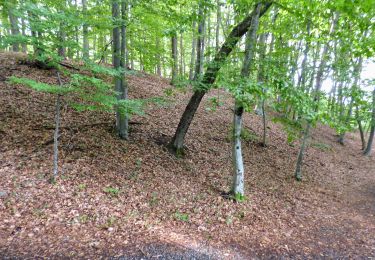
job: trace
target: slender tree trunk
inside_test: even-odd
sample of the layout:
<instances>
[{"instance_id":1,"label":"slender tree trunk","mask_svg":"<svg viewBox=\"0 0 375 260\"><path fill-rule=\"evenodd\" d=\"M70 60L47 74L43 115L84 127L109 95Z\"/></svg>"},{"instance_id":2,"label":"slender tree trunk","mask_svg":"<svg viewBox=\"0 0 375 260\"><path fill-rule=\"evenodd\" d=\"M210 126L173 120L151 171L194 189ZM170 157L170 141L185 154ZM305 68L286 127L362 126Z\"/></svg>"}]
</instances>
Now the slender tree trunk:
<instances>
[{"instance_id":1,"label":"slender tree trunk","mask_svg":"<svg viewBox=\"0 0 375 260\"><path fill-rule=\"evenodd\" d=\"M179 65L180 72L180 76L183 77L184 77L185 69L184 53L183 44L183 35L181 32L180 37L180 67Z\"/></svg>"},{"instance_id":2,"label":"slender tree trunk","mask_svg":"<svg viewBox=\"0 0 375 260\"><path fill-rule=\"evenodd\" d=\"M195 114L203 97L209 89L210 86L215 82L218 72L228 56L232 51L241 37L246 33L250 25L255 12L253 12L236 26L232 30L225 41L220 49L216 54L214 59L210 62L206 71L203 77L202 82L205 87L204 89L196 90L192 96L181 118L175 133L171 141L170 146L174 152L178 155L182 155L183 151L184 139ZM264 15L269 8L272 4L272 2L266 2L260 13L260 16Z\"/></svg>"},{"instance_id":3,"label":"slender tree trunk","mask_svg":"<svg viewBox=\"0 0 375 260\"><path fill-rule=\"evenodd\" d=\"M197 42L196 37L196 22L194 19L192 27L193 28L192 45L191 58L190 62L189 75L189 79L191 82L194 78L195 59L195 55Z\"/></svg>"},{"instance_id":4,"label":"slender tree trunk","mask_svg":"<svg viewBox=\"0 0 375 260\"><path fill-rule=\"evenodd\" d=\"M358 129L359 129L362 147L361 149L363 152L366 148L366 142L363 128L361 118L360 120L359 113L359 109L357 105L356 110L356 118L358 125Z\"/></svg>"},{"instance_id":5,"label":"slender tree trunk","mask_svg":"<svg viewBox=\"0 0 375 260\"><path fill-rule=\"evenodd\" d=\"M58 176L58 141L59 135L60 117L61 97L61 96L59 93L56 98L55 111L55 122L54 141L54 147L53 145L54 154L53 165L54 163L53 170L53 175L51 179L53 183L55 181L57 176ZM58 81L60 86L61 88L62 86L62 84L59 72L57 72Z\"/></svg>"},{"instance_id":6,"label":"slender tree trunk","mask_svg":"<svg viewBox=\"0 0 375 260\"><path fill-rule=\"evenodd\" d=\"M220 0L217 0L217 10L216 17L217 15L216 26L216 41L215 48L216 52L218 52L220 47L220 32L221 16L221 5Z\"/></svg>"},{"instance_id":7,"label":"slender tree trunk","mask_svg":"<svg viewBox=\"0 0 375 260\"><path fill-rule=\"evenodd\" d=\"M194 80L198 80L201 76L203 72L204 54L204 42L205 26L205 22L204 7L201 2L199 8L199 18L200 20L198 26L197 48L197 57L195 67L195 73Z\"/></svg>"},{"instance_id":8,"label":"slender tree trunk","mask_svg":"<svg viewBox=\"0 0 375 260\"><path fill-rule=\"evenodd\" d=\"M122 20L121 25L121 49L120 66L122 69L122 71L126 70L126 27L127 9L127 5L126 1L122 1L121 6L121 16ZM119 138L127 140L128 138L128 128L129 130L128 116L127 111L123 111L123 113L120 113L118 126ZM119 99L122 100L127 100L128 98L128 88L125 73L123 72L121 74L121 82L120 95Z\"/></svg>"},{"instance_id":9,"label":"slender tree trunk","mask_svg":"<svg viewBox=\"0 0 375 260\"><path fill-rule=\"evenodd\" d=\"M21 26L22 34L24 36L26 36L26 27L24 18L21 18L21 24L22 28ZM22 43L22 51L23 53L27 53L27 45L26 43Z\"/></svg>"},{"instance_id":10,"label":"slender tree trunk","mask_svg":"<svg viewBox=\"0 0 375 260\"><path fill-rule=\"evenodd\" d=\"M64 25L61 21L59 31L59 41L60 39L58 50L58 55L64 59L65 59L66 55L66 47L64 46L66 38L66 34L64 29Z\"/></svg>"},{"instance_id":11,"label":"slender tree trunk","mask_svg":"<svg viewBox=\"0 0 375 260\"><path fill-rule=\"evenodd\" d=\"M314 98L314 101L318 104L320 98L319 93L321 89L323 80L323 74L326 67L327 58L329 47L329 41L324 46L319 67L317 72L315 89L313 94ZM312 122L308 120L306 128L303 137L296 165L295 175L296 181L302 181L302 171L301 171L303 160L304 154L307 144L309 137ZM330 30L329 35L331 35L334 33L339 17L336 12L333 19ZM315 106L315 112L319 111L318 105Z\"/></svg>"},{"instance_id":12,"label":"slender tree trunk","mask_svg":"<svg viewBox=\"0 0 375 260\"><path fill-rule=\"evenodd\" d=\"M162 76L161 65L160 45L160 41L159 37L157 37L156 42L157 55L156 53L157 63L156 72L159 77L161 77Z\"/></svg>"},{"instance_id":13,"label":"slender tree trunk","mask_svg":"<svg viewBox=\"0 0 375 260\"><path fill-rule=\"evenodd\" d=\"M113 39L113 65L116 70L120 69L123 62L121 62L122 54L122 47L123 41L121 41L120 27L117 22L120 17L120 13L119 2L116 0L112 0L112 16L115 21L112 35ZM127 136L125 118L126 111L119 105L117 105L116 112L116 125L119 137L126 140ZM124 91L126 87L126 83L123 79L124 74L120 77L116 76L115 79L115 89L117 93L117 98L118 102L122 101L125 95Z\"/></svg>"},{"instance_id":14,"label":"slender tree trunk","mask_svg":"<svg viewBox=\"0 0 375 260\"><path fill-rule=\"evenodd\" d=\"M11 28L11 32L13 36L16 36L20 34L19 30L18 21L17 17L14 14L13 6L9 8L8 13ZM14 52L19 52L19 43L15 42L14 42L12 46Z\"/></svg>"},{"instance_id":15,"label":"slender tree trunk","mask_svg":"<svg viewBox=\"0 0 375 260\"><path fill-rule=\"evenodd\" d=\"M302 179L302 167L303 159L310 133L311 125L311 124L309 121L305 130L303 136L300 149L297 160L295 173L295 177L297 181L301 181Z\"/></svg>"},{"instance_id":16,"label":"slender tree trunk","mask_svg":"<svg viewBox=\"0 0 375 260\"><path fill-rule=\"evenodd\" d=\"M83 59L89 59L89 46L88 33L87 16L87 0L82 0L82 3L83 13L85 16L85 20L83 26Z\"/></svg>"},{"instance_id":17,"label":"slender tree trunk","mask_svg":"<svg viewBox=\"0 0 375 260\"><path fill-rule=\"evenodd\" d=\"M358 60L357 64L355 66L353 73L354 78L354 82L351 88L352 91L356 88L360 87L358 86L360 79L362 68L362 66L363 60L361 56ZM352 115L353 104L354 100L352 96L349 106L349 108L348 113L344 121L344 123L345 125L349 123L351 115ZM338 142L343 145L344 145L344 142L345 132L344 132L340 134Z\"/></svg>"},{"instance_id":18,"label":"slender tree trunk","mask_svg":"<svg viewBox=\"0 0 375 260\"><path fill-rule=\"evenodd\" d=\"M310 48L310 40L306 40L306 43L303 55L303 58L301 66L301 73L299 77L298 78L297 86L305 88L306 80L306 78L308 55ZM308 20L307 25L307 35L310 36L310 34L311 20Z\"/></svg>"},{"instance_id":19,"label":"slender tree trunk","mask_svg":"<svg viewBox=\"0 0 375 260\"><path fill-rule=\"evenodd\" d=\"M372 116L371 125L369 137L366 149L364 151L364 155L369 156L371 153L373 143L375 132L375 89L374 87L373 96L372 112Z\"/></svg>"},{"instance_id":20,"label":"slender tree trunk","mask_svg":"<svg viewBox=\"0 0 375 260\"><path fill-rule=\"evenodd\" d=\"M242 117L244 109L243 104L237 99L235 103L233 127L234 131L233 141L233 155L234 171L233 184L232 191L236 198L240 195L241 199L244 195L244 168L242 155L241 142L242 121ZM259 24L259 20L262 3L257 3L254 9L254 13L249 30L246 37L245 56L241 73L241 77L245 79L249 77L255 51L257 32Z\"/></svg>"},{"instance_id":21,"label":"slender tree trunk","mask_svg":"<svg viewBox=\"0 0 375 260\"><path fill-rule=\"evenodd\" d=\"M172 76L171 83L174 84L176 83L178 76L178 51L177 44L178 46L177 39L177 34L175 31L171 39L172 47Z\"/></svg>"}]
</instances>

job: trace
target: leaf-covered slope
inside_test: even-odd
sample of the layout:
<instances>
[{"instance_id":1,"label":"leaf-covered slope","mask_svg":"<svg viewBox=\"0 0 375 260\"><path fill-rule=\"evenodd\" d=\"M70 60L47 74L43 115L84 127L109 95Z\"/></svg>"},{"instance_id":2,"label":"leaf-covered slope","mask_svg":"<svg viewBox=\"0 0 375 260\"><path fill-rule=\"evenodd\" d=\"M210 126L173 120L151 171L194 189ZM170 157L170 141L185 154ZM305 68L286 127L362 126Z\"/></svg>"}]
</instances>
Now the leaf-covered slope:
<instances>
[{"instance_id":1,"label":"leaf-covered slope","mask_svg":"<svg viewBox=\"0 0 375 260\"><path fill-rule=\"evenodd\" d=\"M228 138L231 126L233 101L227 93L215 90L211 91L200 108L187 137L187 156L181 160L172 156L165 147L172 135L191 92L172 91L166 80L142 73L129 77L131 98L148 98L173 92L174 98L166 107L153 106L148 109L145 117L133 117L129 142L119 141L113 129L114 115L92 112L79 113L66 106L62 112L62 131L60 139L60 163L62 174L55 186L47 183L52 167L52 148L54 99L52 95L35 92L22 86L12 85L5 81L10 76L30 77L43 82L56 83L55 73L18 64L15 54L0 54L0 191L4 192L0 199L0 255L15 256L61 256L79 257L113 256L131 252L151 258L147 250L149 244L176 244L209 254L216 258L247 258L251 256L322 257L373 256L375 226L373 205L375 198L371 192L375 184L374 176L375 162L373 157L362 157L359 152L360 144L357 135L349 134L346 146L338 145L330 129L320 128L313 133L312 147L308 149L305 164L306 180L297 184L292 177L298 145L290 146L280 126L269 122L269 147L259 146L256 137L261 135L261 119L252 114L245 116L245 126L251 134L244 146L247 200L238 204L222 198L221 193L229 189L231 182L230 142ZM214 111L209 110L212 96L218 98L224 103Z\"/></svg>"}]
</instances>

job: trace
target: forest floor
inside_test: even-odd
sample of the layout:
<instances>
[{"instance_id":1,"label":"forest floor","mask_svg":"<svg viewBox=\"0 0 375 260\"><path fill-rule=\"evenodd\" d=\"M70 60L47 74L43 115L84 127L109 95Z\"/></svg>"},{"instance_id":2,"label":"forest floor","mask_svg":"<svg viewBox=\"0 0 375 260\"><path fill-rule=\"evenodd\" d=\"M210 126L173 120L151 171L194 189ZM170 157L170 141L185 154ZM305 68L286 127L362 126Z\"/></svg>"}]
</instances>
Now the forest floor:
<instances>
[{"instance_id":1,"label":"forest floor","mask_svg":"<svg viewBox=\"0 0 375 260\"><path fill-rule=\"evenodd\" d=\"M57 83L56 72L19 64L20 55L0 53L0 258L64 257L81 258L117 257L121 259L238 259L265 258L375 258L375 157L362 157L358 133L347 134L344 147L337 143L334 131L326 127L319 127L313 131L311 144L307 151L303 168L304 180L296 183L293 175L299 144L289 145L281 125L268 121L268 147L263 147L258 143L262 132L261 117L247 113L243 125L251 132L250 141L244 142L243 149L246 173L246 200L240 204L223 198L221 193L229 190L232 177L230 132L232 120L233 99L223 91L213 90L206 96L192 124L186 139L187 155L179 159L169 153L165 145L172 136L191 93L174 90L165 79L141 73L129 77L131 99L163 96L167 89L175 94L171 102L163 106L149 106L144 117L133 116L129 141L120 141L113 130L114 114L93 112L77 112L66 106L62 109L62 131L60 139L60 176L55 185L48 182L52 169L52 145L55 97L49 94L39 93L22 86L9 84L6 79L12 75L31 78L44 82ZM215 111L210 111L210 100L214 96L224 103Z\"/></svg>"}]
</instances>

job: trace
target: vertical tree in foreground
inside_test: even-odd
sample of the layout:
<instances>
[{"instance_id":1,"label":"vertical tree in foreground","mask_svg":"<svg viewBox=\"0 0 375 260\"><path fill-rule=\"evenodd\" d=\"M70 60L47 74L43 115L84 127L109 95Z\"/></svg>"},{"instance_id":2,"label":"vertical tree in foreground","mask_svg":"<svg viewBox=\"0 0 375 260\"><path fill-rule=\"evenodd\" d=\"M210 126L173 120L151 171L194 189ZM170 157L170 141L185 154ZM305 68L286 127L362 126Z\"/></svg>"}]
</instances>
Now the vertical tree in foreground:
<instances>
[{"instance_id":1,"label":"vertical tree in foreground","mask_svg":"<svg viewBox=\"0 0 375 260\"><path fill-rule=\"evenodd\" d=\"M244 169L242 153L241 144L242 117L244 110L244 106L242 102L236 97L235 103L233 125L233 158L234 170L232 192L236 199L242 199L244 195ZM257 3L254 10L250 26L246 36L245 55L241 72L241 77L245 82L249 77L255 50L256 40L257 31L259 23L259 17L262 4L261 3Z\"/></svg>"}]
</instances>

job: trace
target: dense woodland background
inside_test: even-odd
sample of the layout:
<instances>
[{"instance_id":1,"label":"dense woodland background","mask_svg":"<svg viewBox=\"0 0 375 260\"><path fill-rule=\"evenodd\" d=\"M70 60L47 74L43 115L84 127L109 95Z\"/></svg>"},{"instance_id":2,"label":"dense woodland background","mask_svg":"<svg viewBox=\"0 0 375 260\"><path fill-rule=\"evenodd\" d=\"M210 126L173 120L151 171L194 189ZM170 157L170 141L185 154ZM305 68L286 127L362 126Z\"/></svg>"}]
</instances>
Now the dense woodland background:
<instances>
[{"instance_id":1,"label":"dense woodland background","mask_svg":"<svg viewBox=\"0 0 375 260\"><path fill-rule=\"evenodd\" d=\"M352 170L345 162L355 165L358 176L358 187L367 182L371 184L375 169L371 154L375 130L375 80L362 72L374 68L375 38L375 0L298 1L294 0L266 1L236 0L157 1L127 0L100 1L90 0L0 0L0 52L3 99L2 126L4 173L9 169L18 141L5 141L5 136L16 136L8 130L13 123L16 130L19 123L11 113L23 112L17 116L29 121L20 131L31 131L26 125L44 122L39 126L32 126L35 136L48 136L41 146L26 142L33 154L39 151L45 155L35 164L43 168L43 176L55 185L67 185L65 178L81 167L108 173L108 178L131 183L141 197L133 201L150 200L149 204L180 205L184 210L169 209L175 221L192 223L197 212L187 213L186 205L192 203L197 209L218 196L224 208L235 203L241 203L218 217L219 221L236 230L232 223L240 222L256 203L263 205L261 201L251 202L258 190L259 200L268 198L263 189L283 191L298 200L304 189L309 198L315 201L316 186L327 181L327 190L344 191ZM172 195L159 190L167 179L174 183L173 178L181 179L187 201L183 202L175 198L178 189L172 188ZM163 167L167 172L164 181L158 177L138 183L144 164L148 164L147 169ZM356 253L367 257L374 241L367 237L374 223L361 219L366 246ZM72 155L76 149L92 153L89 157L103 156L103 162L79 165L79 156ZM106 194L122 201L121 186L109 183L105 188L96 188ZM219 178L207 187L207 180L197 182L198 190L204 189L202 197L190 187L199 174ZM131 175L119 177L112 170L100 168L124 163L115 172L122 168ZM83 224L100 221L89 214L81 214L78 223ZM90 191L82 178L78 184L78 193ZM158 217L161 224L167 211L146 213ZM110 218L104 229L111 230L116 221ZM205 232L205 225L221 226L214 222L196 225ZM275 223L265 221L262 225L270 229ZM92 193L102 179L95 179ZM184 181L187 172L196 177ZM162 194L174 197L166 203ZM293 219L288 210L296 210L287 207L286 218ZM39 177L38 170L24 166ZM143 191L137 185L152 185ZM272 171L276 176L260 177ZM271 204L283 203L273 198ZM143 156L153 157L145 163ZM10 183L10 174L3 183ZM76 147L85 142L84 149ZM280 151L280 156L270 151ZM50 111L41 113L44 107ZM319 239L318 231L314 241Z\"/></svg>"}]
</instances>

